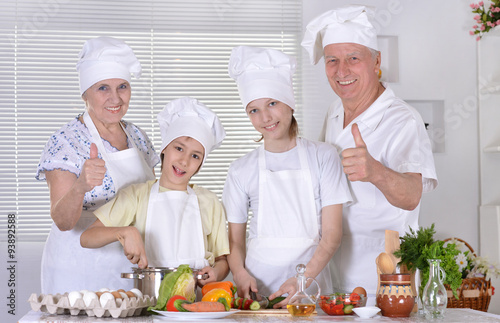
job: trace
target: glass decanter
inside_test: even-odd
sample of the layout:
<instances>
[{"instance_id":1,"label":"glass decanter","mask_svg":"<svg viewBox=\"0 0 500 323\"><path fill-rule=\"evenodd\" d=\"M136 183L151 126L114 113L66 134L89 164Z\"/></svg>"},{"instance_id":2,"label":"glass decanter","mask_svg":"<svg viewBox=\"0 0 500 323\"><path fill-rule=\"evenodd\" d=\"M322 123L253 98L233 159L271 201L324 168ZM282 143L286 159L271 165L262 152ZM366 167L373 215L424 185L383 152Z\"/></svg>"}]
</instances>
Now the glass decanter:
<instances>
[{"instance_id":1,"label":"glass decanter","mask_svg":"<svg viewBox=\"0 0 500 323\"><path fill-rule=\"evenodd\" d=\"M430 263L429 279L423 291L422 299L423 311L427 319L439 318L443 318L447 303L447 292L443 282L446 276L444 270L440 266L441 259L428 259L429 265Z\"/></svg>"},{"instance_id":2,"label":"glass decanter","mask_svg":"<svg viewBox=\"0 0 500 323\"><path fill-rule=\"evenodd\" d=\"M304 274L306 270L306 266L304 264L300 264L296 266L297 276L296 274L297 282L297 291L291 298L287 306L288 312L293 316L304 317L312 315L316 307L316 301L319 297L321 292L320 287L317 281L313 278L306 278ZM317 286L318 290L316 295L308 295L305 290L306 290L307 280L312 280Z\"/></svg>"}]
</instances>

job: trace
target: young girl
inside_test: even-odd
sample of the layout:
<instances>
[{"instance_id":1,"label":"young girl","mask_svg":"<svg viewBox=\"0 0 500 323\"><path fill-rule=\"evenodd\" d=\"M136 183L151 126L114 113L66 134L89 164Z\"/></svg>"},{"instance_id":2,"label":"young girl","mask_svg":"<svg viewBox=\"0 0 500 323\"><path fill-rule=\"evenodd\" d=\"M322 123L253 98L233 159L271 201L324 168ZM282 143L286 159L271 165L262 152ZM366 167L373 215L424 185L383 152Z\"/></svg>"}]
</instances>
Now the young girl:
<instances>
[{"instance_id":1,"label":"young girl","mask_svg":"<svg viewBox=\"0 0 500 323\"><path fill-rule=\"evenodd\" d=\"M158 117L162 139L161 155L162 171L160 179L133 185L119 192L115 198L94 212L98 219L81 236L81 246L89 248L97 248L119 240L124 247L126 257L141 268L149 267L176 267L182 264L188 264L195 269L201 269L201 274L207 273L209 278L199 281L201 285L224 279L229 271L226 259L229 249L224 210L215 194L196 185L189 185L190 178L199 171L209 152L218 147L226 135L220 121L212 111L194 99L186 97L168 103Z\"/></svg>"},{"instance_id":2,"label":"young girl","mask_svg":"<svg viewBox=\"0 0 500 323\"><path fill-rule=\"evenodd\" d=\"M231 164L223 192L223 200L229 224L229 238L231 253L228 257L228 262L240 296L247 297L250 292L258 292L273 298L287 293L288 297L274 307L284 307L296 290L296 266L301 263L306 265L306 276L316 278L324 292L332 292L328 263L340 244L342 233L342 204L351 200L347 184L337 152L332 146L298 137L298 125L293 115L295 107L292 79L295 68L295 60L279 51L261 48L237 47L232 52L229 64L229 74L237 83L240 97L252 124L262 136L263 145ZM246 242L246 232L249 208L253 213Z\"/></svg>"}]
</instances>

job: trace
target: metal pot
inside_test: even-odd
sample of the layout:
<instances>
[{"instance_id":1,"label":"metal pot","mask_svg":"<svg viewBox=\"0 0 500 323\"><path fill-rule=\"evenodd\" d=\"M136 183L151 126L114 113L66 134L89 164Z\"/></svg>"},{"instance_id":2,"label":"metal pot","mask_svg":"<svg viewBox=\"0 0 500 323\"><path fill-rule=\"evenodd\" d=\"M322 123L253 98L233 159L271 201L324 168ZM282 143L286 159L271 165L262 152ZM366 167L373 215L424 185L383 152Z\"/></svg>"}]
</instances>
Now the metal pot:
<instances>
[{"instance_id":1,"label":"metal pot","mask_svg":"<svg viewBox=\"0 0 500 323\"><path fill-rule=\"evenodd\" d=\"M136 268L132 268L133 273L122 273L121 278L134 279L134 288L138 289L145 295L154 296L158 299L159 293L159 289L161 282L165 275L166 275L177 270L177 267L149 267L144 269ZM206 279L208 274L200 275L197 270L193 270L193 273L196 284L194 285L196 290L197 280L200 279Z\"/></svg>"}]
</instances>

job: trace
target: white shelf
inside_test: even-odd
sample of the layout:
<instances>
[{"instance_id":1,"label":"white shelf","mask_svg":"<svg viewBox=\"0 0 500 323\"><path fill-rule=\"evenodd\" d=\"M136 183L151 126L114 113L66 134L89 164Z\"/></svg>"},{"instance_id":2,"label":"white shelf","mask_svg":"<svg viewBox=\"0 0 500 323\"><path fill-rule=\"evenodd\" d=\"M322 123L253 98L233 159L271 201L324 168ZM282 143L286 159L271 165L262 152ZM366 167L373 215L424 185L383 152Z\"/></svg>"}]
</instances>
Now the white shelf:
<instances>
[{"instance_id":1,"label":"white shelf","mask_svg":"<svg viewBox=\"0 0 500 323\"><path fill-rule=\"evenodd\" d=\"M378 35L378 41L379 49L381 53L381 70L382 72L381 81L392 83L395 83L399 82L399 64L398 41L398 36Z\"/></svg>"},{"instance_id":2,"label":"white shelf","mask_svg":"<svg viewBox=\"0 0 500 323\"><path fill-rule=\"evenodd\" d=\"M500 93L500 82L496 82L488 84L485 86L480 89L481 94L487 94Z\"/></svg>"},{"instance_id":3,"label":"white shelf","mask_svg":"<svg viewBox=\"0 0 500 323\"><path fill-rule=\"evenodd\" d=\"M500 153L500 145L496 146L492 146L486 147L483 149L483 152L488 153Z\"/></svg>"},{"instance_id":4,"label":"white shelf","mask_svg":"<svg viewBox=\"0 0 500 323\"><path fill-rule=\"evenodd\" d=\"M426 128L432 147L432 151L435 153L445 153L445 131L444 108L444 100L404 100L417 110L421 116L426 126Z\"/></svg>"}]
</instances>

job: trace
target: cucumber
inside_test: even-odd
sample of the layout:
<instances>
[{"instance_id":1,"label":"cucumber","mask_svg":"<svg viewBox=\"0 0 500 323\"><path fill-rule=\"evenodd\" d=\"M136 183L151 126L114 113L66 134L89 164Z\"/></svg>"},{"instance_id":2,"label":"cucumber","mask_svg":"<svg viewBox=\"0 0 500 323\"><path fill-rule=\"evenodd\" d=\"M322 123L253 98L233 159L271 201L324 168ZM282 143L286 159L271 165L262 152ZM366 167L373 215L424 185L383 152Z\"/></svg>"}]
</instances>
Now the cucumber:
<instances>
[{"instance_id":1,"label":"cucumber","mask_svg":"<svg viewBox=\"0 0 500 323\"><path fill-rule=\"evenodd\" d=\"M353 311L354 306L352 305L346 305L343 310L344 314L351 314Z\"/></svg>"},{"instance_id":2,"label":"cucumber","mask_svg":"<svg viewBox=\"0 0 500 323\"><path fill-rule=\"evenodd\" d=\"M192 303L186 300L178 299L174 301L174 307L180 312L190 312L190 311L186 309L181 305L184 304L190 304Z\"/></svg>"},{"instance_id":3,"label":"cucumber","mask_svg":"<svg viewBox=\"0 0 500 323\"><path fill-rule=\"evenodd\" d=\"M259 310L261 308L259 303L258 301L254 301L249 305L249 309L252 310Z\"/></svg>"},{"instance_id":4,"label":"cucumber","mask_svg":"<svg viewBox=\"0 0 500 323\"><path fill-rule=\"evenodd\" d=\"M269 300L269 305L268 303L267 309L272 309L274 305L284 300L287 297L279 296L281 297L277 297L272 300Z\"/></svg>"}]
</instances>

